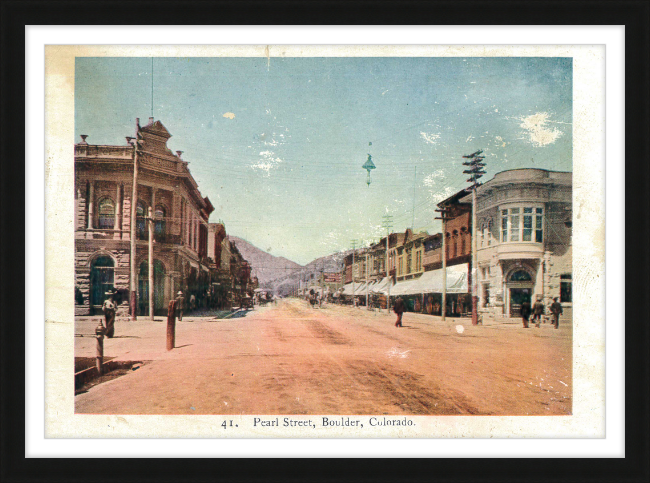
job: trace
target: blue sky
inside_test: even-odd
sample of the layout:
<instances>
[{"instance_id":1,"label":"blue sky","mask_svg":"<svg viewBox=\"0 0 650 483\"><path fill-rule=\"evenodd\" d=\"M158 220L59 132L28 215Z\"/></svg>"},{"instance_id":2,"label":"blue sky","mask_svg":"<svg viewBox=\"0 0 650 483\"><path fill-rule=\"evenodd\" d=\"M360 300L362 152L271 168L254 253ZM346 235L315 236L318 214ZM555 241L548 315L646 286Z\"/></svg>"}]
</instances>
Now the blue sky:
<instances>
[{"instance_id":1,"label":"blue sky","mask_svg":"<svg viewBox=\"0 0 650 483\"><path fill-rule=\"evenodd\" d=\"M486 156L486 180L503 170L527 167L572 171L572 62L570 58L270 58L155 58L153 62L153 116L162 122L173 136L167 144L173 151L182 150L203 195L209 197L216 209L209 221L224 220L228 233L245 238L260 248L303 264L317 257L348 248L352 239L373 242L386 232L381 227L383 214L393 215L395 232L409 227L434 233L441 230L434 213L435 203L466 186L461 156L483 148ZM152 58L103 58L76 58L75 93L75 135L88 134L90 144L124 144L126 135L133 135L136 116L145 124L152 110ZM366 171L361 168L370 153L376 166L370 186L366 186Z\"/></svg>"}]
</instances>

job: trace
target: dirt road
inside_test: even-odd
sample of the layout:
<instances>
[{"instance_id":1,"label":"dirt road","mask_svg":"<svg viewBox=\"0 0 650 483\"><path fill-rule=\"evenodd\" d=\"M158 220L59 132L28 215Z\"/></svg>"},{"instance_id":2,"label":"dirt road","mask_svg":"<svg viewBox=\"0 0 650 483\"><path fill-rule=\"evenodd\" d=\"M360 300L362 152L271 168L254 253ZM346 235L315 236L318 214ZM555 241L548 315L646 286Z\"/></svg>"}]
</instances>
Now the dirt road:
<instances>
[{"instance_id":1,"label":"dirt road","mask_svg":"<svg viewBox=\"0 0 650 483\"><path fill-rule=\"evenodd\" d=\"M262 414L451 415L558 415L571 413L571 325L563 324L558 331L546 324L539 328L524 329L518 324L495 324L473 327L467 320L449 319L446 323L435 317L405 313L403 328L393 327L395 316L330 305L322 309L313 309L304 301L286 298L276 306L259 308L243 317L223 320L186 318L177 324L176 349L166 353L163 323L118 324L116 335L124 337L107 341L107 352L122 350L121 358L146 359L151 361L126 375L96 386L75 397L76 413L133 414Z\"/></svg>"}]
</instances>

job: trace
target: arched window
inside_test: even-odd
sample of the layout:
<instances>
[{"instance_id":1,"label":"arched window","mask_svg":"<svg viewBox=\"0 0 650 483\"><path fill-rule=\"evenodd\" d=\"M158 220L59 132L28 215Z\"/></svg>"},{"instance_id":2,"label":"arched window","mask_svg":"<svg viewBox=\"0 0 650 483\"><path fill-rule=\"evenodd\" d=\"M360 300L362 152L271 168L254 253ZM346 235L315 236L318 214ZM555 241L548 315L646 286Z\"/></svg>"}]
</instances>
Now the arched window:
<instances>
[{"instance_id":1,"label":"arched window","mask_svg":"<svg viewBox=\"0 0 650 483\"><path fill-rule=\"evenodd\" d=\"M528 282L532 281L532 278L530 274L525 270L518 270L516 271L510 275L510 277L509 281L514 282Z\"/></svg>"},{"instance_id":2,"label":"arched window","mask_svg":"<svg viewBox=\"0 0 650 483\"><path fill-rule=\"evenodd\" d=\"M162 242L165 240L165 225L166 211L164 207L159 204L156 208L154 216L155 220L154 231L155 237L157 241Z\"/></svg>"},{"instance_id":3,"label":"arched window","mask_svg":"<svg viewBox=\"0 0 650 483\"><path fill-rule=\"evenodd\" d=\"M115 207L114 203L112 199L106 197L100 200L98 207L98 227L101 229L113 229L115 221Z\"/></svg>"},{"instance_id":4,"label":"arched window","mask_svg":"<svg viewBox=\"0 0 650 483\"><path fill-rule=\"evenodd\" d=\"M487 231L486 235L487 245L490 246L492 241L492 221L490 218L487 223Z\"/></svg>"},{"instance_id":5,"label":"arched window","mask_svg":"<svg viewBox=\"0 0 650 483\"><path fill-rule=\"evenodd\" d=\"M461 253L459 254L464 255L466 252L466 238L467 232L464 227L461 230Z\"/></svg>"},{"instance_id":6,"label":"arched window","mask_svg":"<svg viewBox=\"0 0 650 483\"><path fill-rule=\"evenodd\" d=\"M147 237L146 222L145 218L147 214L145 205L142 201L138 201L136 208L136 223L137 239L146 239Z\"/></svg>"}]
</instances>

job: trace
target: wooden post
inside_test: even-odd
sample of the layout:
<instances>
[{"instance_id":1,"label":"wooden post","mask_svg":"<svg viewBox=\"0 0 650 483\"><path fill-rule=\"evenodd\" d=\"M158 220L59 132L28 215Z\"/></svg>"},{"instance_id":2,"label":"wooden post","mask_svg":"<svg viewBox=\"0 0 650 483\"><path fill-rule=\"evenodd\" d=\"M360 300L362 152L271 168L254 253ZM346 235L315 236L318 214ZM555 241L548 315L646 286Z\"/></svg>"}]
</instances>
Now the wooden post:
<instances>
[{"instance_id":1,"label":"wooden post","mask_svg":"<svg viewBox=\"0 0 650 483\"><path fill-rule=\"evenodd\" d=\"M172 350L175 345L175 333L176 311L176 306L177 302L175 299L171 299L169 304L168 311L167 324L167 328L166 347L168 351Z\"/></svg>"}]
</instances>

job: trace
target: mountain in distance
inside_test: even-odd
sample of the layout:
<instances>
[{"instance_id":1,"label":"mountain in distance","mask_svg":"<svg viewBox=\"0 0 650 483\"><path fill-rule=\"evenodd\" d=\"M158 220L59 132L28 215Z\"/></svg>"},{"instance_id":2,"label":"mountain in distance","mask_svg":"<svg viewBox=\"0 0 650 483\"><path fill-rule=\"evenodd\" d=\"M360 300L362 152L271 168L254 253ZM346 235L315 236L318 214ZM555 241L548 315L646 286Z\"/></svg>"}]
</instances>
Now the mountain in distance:
<instances>
[{"instance_id":1,"label":"mountain in distance","mask_svg":"<svg viewBox=\"0 0 650 483\"><path fill-rule=\"evenodd\" d=\"M338 252L316 259L304 266L283 257L274 256L260 249L243 239L229 234L228 238L233 241L242 255L252 266L252 276L258 276L259 287L273 289L278 295L286 295L299 285L300 280L312 280L316 283L322 273L338 273L342 271L344 258L350 251Z\"/></svg>"},{"instance_id":2,"label":"mountain in distance","mask_svg":"<svg viewBox=\"0 0 650 483\"><path fill-rule=\"evenodd\" d=\"M236 246L245 260L247 260L252 267L252 272L251 276L257 276L259 281L260 287L265 287L271 281L285 276L294 272L300 273L301 265L286 258L274 256L260 249L243 239L235 236L229 235L228 237Z\"/></svg>"},{"instance_id":3,"label":"mountain in distance","mask_svg":"<svg viewBox=\"0 0 650 483\"><path fill-rule=\"evenodd\" d=\"M271 281L266 284L266 288L271 288L276 294L283 295L289 294L293 289L298 288L301 279L305 282L313 281L316 285L320 279L321 273L341 273L343 269L343 262L345 257L351 251L344 251L338 252L322 257L316 259L306 265L300 270L293 271L280 278Z\"/></svg>"}]
</instances>

